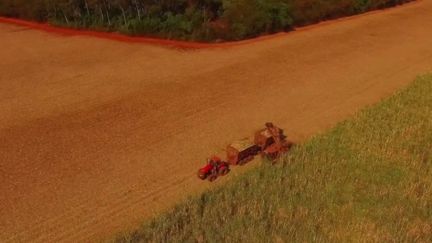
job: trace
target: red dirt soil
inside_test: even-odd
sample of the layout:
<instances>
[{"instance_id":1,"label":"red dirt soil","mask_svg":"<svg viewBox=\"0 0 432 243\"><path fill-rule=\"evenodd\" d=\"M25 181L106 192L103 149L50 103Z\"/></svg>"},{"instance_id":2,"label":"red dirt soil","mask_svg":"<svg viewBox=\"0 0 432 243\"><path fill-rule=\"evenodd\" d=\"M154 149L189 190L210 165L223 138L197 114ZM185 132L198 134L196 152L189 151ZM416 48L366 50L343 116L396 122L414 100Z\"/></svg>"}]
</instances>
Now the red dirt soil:
<instances>
[{"instance_id":1,"label":"red dirt soil","mask_svg":"<svg viewBox=\"0 0 432 243\"><path fill-rule=\"evenodd\" d=\"M83 242L109 238L116 232L136 227L142 220L169 208L188 195L199 193L235 176L240 171L251 167L235 168L234 173L212 184L199 181L195 174L208 155L222 151L229 142L251 135L267 121L272 121L284 128L290 139L300 142L346 118L364 106L378 101L411 82L417 74L432 70L432 1L424 1L380 13L330 24L304 31L225 49L207 49L191 51L174 50L150 45L120 42L83 36L61 36L8 24L0 24L0 120L0 241L65 242Z\"/></svg>"}]
</instances>

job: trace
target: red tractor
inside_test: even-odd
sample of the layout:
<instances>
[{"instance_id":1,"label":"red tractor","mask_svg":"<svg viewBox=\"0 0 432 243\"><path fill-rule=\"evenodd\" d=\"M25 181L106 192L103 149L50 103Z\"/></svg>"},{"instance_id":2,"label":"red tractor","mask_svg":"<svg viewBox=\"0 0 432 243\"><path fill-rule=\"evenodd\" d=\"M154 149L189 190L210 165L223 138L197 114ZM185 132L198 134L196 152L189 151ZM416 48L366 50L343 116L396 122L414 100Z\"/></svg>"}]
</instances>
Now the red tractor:
<instances>
[{"instance_id":1,"label":"red tractor","mask_svg":"<svg viewBox=\"0 0 432 243\"><path fill-rule=\"evenodd\" d=\"M218 157L217 156L213 156L213 157L207 160L207 165L200 169L199 169L198 173L198 177L203 180L207 179L210 181L214 181L218 176L222 176L226 175L229 171L229 164L223 161Z\"/></svg>"}]
</instances>

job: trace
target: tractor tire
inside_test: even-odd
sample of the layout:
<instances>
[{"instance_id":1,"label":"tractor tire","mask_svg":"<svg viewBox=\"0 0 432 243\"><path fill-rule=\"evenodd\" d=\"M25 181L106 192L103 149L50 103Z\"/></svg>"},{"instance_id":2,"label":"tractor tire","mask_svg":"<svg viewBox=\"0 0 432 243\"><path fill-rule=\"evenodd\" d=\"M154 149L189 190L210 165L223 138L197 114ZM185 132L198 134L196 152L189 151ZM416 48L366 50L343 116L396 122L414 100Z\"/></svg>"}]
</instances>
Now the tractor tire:
<instances>
[{"instance_id":1,"label":"tractor tire","mask_svg":"<svg viewBox=\"0 0 432 243\"><path fill-rule=\"evenodd\" d=\"M272 162L273 162L277 160L279 156L279 152L274 152L276 153L272 153L270 156Z\"/></svg>"},{"instance_id":2,"label":"tractor tire","mask_svg":"<svg viewBox=\"0 0 432 243\"><path fill-rule=\"evenodd\" d=\"M224 168L219 171L219 175L224 176L227 174L228 174L229 170L226 166L225 168Z\"/></svg>"},{"instance_id":3,"label":"tractor tire","mask_svg":"<svg viewBox=\"0 0 432 243\"><path fill-rule=\"evenodd\" d=\"M278 153L265 153L261 156L265 159L273 163L277 158Z\"/></svg>"},{"instance_id":4,"label":"tractor tire","mask_svg":"<svg viewBox=\"0 0 432 243\"><path fill-rule=\"evenodd\" d=\"M199 171L198 170L197 176L198 174L198 178L202 179L200 180L205 180L207 177L207 175L202 173Z\"/></svg>"},{"instance_id":5,"label":"tractor tire","mask_svg":"<svg viewBox=\"0 0 432 243\"><path fill-rule=\"evenodd\" d=\"M212 182L215 180L216 180L217 176L218 175L213 174L211 175L209 175L208 178L209 181Z\"/></svg>"},{"instance_id":6,"label":"tractor tire","mask_svg":"<svg viewBox=\"0 0 432 243\"><path fill-rule=\"evenodd\" d=\"M240 166L244 165L253 160L254 156L249 156L245 158L239 162L239 165L242 165Z\"/></svg>"}]
</instances>

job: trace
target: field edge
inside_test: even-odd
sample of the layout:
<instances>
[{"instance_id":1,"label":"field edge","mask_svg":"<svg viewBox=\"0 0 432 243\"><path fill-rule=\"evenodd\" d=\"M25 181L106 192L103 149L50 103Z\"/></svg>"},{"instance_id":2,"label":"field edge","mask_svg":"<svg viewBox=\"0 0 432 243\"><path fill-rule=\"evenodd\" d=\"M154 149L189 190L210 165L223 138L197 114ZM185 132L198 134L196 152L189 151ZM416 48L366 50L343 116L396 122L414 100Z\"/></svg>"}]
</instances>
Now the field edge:
<instances>
[{"instance_id":1,"label":"field edge","mask_svg":"<svg viewBox=\"0 0 432 243\"><path fill-rule=\"evenodd\" d=\"M310 165L301 165L300 162L309 156L315 159L308 161L319 164L319 155L324 156L324 160L329 161L336 158L343 160L348 159L356 159L354 161L373 160L377 171L378 175L389 176L388 181L380 182L379 179L369 178L375 187L375 184L388 186L399 183L393 181L402 178L399 174L404 174L404 171L400 171L400 167L403 166L404 161L397 158L393 158L393 155L384 155L369 153L357 155L361 146L365 146L371 150L371 146L360 144L351 144L343 139L344 134L356 132L359 127L363 128L363 124L358 124L368 119L376 117L381 112L383 113L381 118L388 119L398 106L414 106L419 105L414 103L417 98L414 93L419 92L423 94L422 103L426 112L423 117L427 124L417 125L432 129L432 124L427 123L428 116L432 116L432 107L425 101L429 101L425 95L428 91L432 91L432 74L428 73L417 77L415 81L402 90L397 91L391 96L383 99L379 102L369 106L357 112L355 116L339 123L325 133L315 135L304 143L296 146L283 160L275 166L270 166L264 161L260 167L254 168L232 179L222 186L208 190L199 195L189 196L188 199L178 204L173 208L154 219L144 221L140 228L130 232L121 232L116 234L113 238L112 242L137 242L149 240L154 240L164 242L168 242L172 240L178 240L183 241L192 240L188 234L192 235L197 242L205 242L205 239L234 241L238 240L253 239L255 233L259 234L258 239L265 240L264 235L274 232L268 232L269 229L262 229L263 226L254 226L243 235L240 233L234 233L234 239L229 236L236 228L232 226L238 226L242 229L246 229L249 222L241 222L245 219L232 223L228 226L221 209L217 209L218 202L222 201L226 201L222 207L227 211L231 207L235 208L227 218L235 220L233 215L238 214L244 218L251 219L266 219L266 214L265 210L271 211L271 216L280 220L295 221L300 217L311 225L315 219L306 219L308 212L298 212L298 210L311 210L297 205L294 199L291 203L296 204L291 215L287 211L286 207L275 208L270 202L281 202L281 199L271 193L275 189L263 188L259 185L266 185L286 183L284 171L291 166L296 166L295 170L286 172L297 179L299 175L295 175L294 171L304 171L305 168L312 169ZM397 238L400 240L424 239L432 236L432 224L428 224L426 220L418 218L426 218L432 220L432 214L427 214L427 208L432 206L432 202L426 205L426 211L420 210L421 217L413 218L417 221L411 224L405 223L407 227L412 227L405 238ZM358 232L345 233L335 232L343 235L334 235L330 234L330 237L310 238L312 237L304 234L301 238L295 233L291 234L290 240L317 240L317 239L333 241L359 239ZM371 226L369 221L366 224L366 230L375 230L371 241L378 242L381 240L392 240L392 235L397 231L389 232L381 229L377 229L377 225ZM246 204L245 209L250 207L261 210L266 209L262 212L257 213L263 215L248 215L247 210L243 211L239 208L243 207L242 203ZM421 142L426 142L425 147L432 146L432 133L428 132ZM419 155L414 153L421 148L416 140L413 150L413 157L406 160L415 161ZM255 200L261 199L266 202L259 205L247 205L247 199L252 198ZM394 168L387 168L389 164L382 165L384 169L380 168L381 165L375 163L380 160L388 162L395 163ZM339 192L333 188L337 192L333 192L336 196L331 200L346 200L342 198L346 192ZM394 147L389 146L381 149L393 151L400 143L393 141L388 142L393 143ZM335 154L328 156L323 154L328 148L335 149ZM221 226L225 236L218 236L216 226ZM406 121L413 122L410 126L415 126L415 119L404 116ZM417 231L413 225L420 222L423 228ZM269 198L264 199L259 193L267 192ZM375 168L364 168L369 173L374 173ZM379 128L380 124L376 125L371 123L364 126L369 126ZM242 195L250 198L238 198L237 190ZM316 232L312 229L300 228L311 233ZM361 142L368 143L370 138L364 138ZM396 124L385 120L384 125ZM400 114L411 114L412 110L405 113L402 110ZM429 161L431 157L424 157L420 159ZM198 230L192 229L189 225L191 224L199 229ZM371 145L378 146L380 143L371 142ZM427 178L432 180L430 173L426 174ZM317 179L309 177L308 179L316 182ZM309 207L312 202L305 199ZM323 171L315 171L315 173L323 174ZM388 140L392 140L392 138L379 137ZM383 236L378 237L374 234L383 234ZM413 176L412 171L405 172ZM281 224L288 228L287 224L281 222ZM282 239L280 235L273 239ZM417 117L422 117L422 114L417 113ZM431 190L430 186L424 190L426 191ZM254 192L254 188L258 188L258 192ZM204 218L211 217L210 221ZM410 129L402 126L399 128ZM370 202L364 202L368 206ZM239 201L233 202L234 198ZM329 166L324 167L331 170ZM303 213L307 215L296 215ZM331 145L324 145L328 142ZM307 182L299 180L302 182L308 184ZM211 226L206 226L210 222ZM300 192L296 187L297 193ZM430 165L428 169L432 169ZM353 226L356 231L358 229ZM302 223L296 222L301 225Z\"/></svg>"}]
</instances>

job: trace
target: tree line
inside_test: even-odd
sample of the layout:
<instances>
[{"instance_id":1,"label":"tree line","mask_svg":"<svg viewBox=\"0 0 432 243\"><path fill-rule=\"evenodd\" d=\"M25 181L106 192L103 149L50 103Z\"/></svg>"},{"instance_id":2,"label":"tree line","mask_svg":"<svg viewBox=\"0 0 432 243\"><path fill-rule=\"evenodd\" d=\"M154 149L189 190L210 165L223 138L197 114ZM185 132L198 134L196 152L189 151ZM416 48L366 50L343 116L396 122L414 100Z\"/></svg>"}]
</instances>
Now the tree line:
<instances>
[{"instance_id":1,"label":"tree line","mask_svg":"<svg viewBox=\"0 0 432 243\"><path fill-rule=\"evenodd\" d=\"M132 35L145 35L173 39L206 41L227 40L238 40L253 37L259 35L289 30L297 26L301 26L329 19L356 14L376 9L397 5L411 0L0 0L0 15L51 23L56 25L105 31L114 31Z\"/></svg>"}]
</instances>

